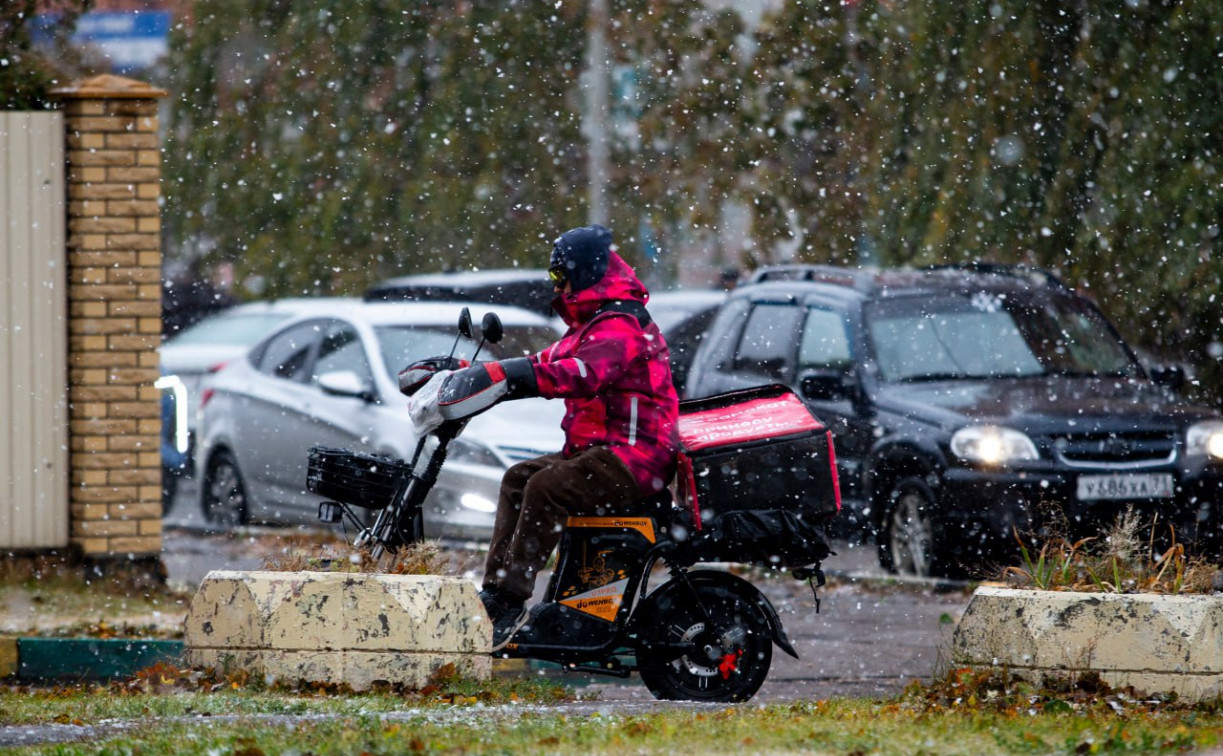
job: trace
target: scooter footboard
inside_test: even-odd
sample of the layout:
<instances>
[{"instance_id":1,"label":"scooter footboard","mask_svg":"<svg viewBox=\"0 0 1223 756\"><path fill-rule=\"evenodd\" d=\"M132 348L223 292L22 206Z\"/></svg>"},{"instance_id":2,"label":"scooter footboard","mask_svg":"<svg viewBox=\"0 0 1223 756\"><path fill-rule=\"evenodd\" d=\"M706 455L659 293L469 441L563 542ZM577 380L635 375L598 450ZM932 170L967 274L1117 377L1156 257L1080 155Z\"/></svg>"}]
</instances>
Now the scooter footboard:
<instances>
[{"instance_id":1,"label":"scooter footboard","mask_svg":"<svg viewBox=\"0 0 1223 756\"><path fill-rule=\"evenodd\" d=\"M504 650L507 655L566 661L577 658L587 658L589 654L614 645L627 616L638 588L648 553L658 540L655 521L647 517L573 517L568 520L560 545L557 571L550 582L546 600L532 608L527 623L517 632Z\"/></svg>"}]
</instances>

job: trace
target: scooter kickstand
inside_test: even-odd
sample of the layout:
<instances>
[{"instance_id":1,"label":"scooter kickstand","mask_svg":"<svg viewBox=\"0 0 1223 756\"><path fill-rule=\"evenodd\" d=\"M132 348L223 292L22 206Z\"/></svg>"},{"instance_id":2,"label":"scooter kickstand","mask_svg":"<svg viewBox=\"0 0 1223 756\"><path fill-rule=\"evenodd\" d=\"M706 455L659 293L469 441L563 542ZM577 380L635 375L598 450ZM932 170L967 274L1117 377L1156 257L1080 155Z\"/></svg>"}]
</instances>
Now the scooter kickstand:
<instances>
[{"instance_id":1,"label":"scooter kickstand","mask_svg":"<svg viewBox=\"0 0 1223 756\"><path fill-rule=\"evenodd\" d=\"M631 675L631 670L624 666L619 660L613 658L606 661L607 667L595 666L591 663L583 663L571 662L562 664L562 669L567 673L580 673L600 675L628 679Z\"/></svg>"},{"instance_id":2,"label":"scooter kickstand","mask_svg":"<svg viewBox=\"0 0 1223 756\"><path fill-rule=\"evenodd\" d=\"M817 566L812 567L795 569L792 574L799 579L806 579L812 591L815 608L815 612L818 614L820 610L821 601L818 594L818 588L823 587L826 583L826 578L822 570Z\"/></svg>"}]
</instances>

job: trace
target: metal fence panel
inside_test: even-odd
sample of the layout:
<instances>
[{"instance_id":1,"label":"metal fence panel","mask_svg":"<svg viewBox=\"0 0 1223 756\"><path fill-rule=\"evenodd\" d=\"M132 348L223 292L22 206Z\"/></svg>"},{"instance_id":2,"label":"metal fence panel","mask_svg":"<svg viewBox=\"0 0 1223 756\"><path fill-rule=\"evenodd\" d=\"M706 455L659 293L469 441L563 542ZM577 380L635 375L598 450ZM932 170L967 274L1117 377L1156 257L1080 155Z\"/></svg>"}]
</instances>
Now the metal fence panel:
<instances>
[{"instance_id":1,"label":"metal fence panel","mask_svg":"<svg viewBox=\"0 0 1223 756\"><path fill-rule=\"evenodd\" d=\"M66 547L69 539L67 357L67 285L65 241L64 138L62 115L57 112L0 112L0 548L29 549Z\"/></svg>"}]
</instances>

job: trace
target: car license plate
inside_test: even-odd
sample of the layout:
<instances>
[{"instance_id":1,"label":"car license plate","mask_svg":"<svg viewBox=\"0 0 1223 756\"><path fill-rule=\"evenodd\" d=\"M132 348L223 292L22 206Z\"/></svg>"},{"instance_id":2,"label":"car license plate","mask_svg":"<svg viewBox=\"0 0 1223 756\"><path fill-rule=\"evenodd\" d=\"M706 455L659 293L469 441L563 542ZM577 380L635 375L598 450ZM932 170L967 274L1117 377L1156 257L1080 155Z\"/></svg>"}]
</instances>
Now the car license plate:
<instances>
[{"instance_id":1,"label":"car license plate","mask_svg":"<svg viewBox=\"0 0 1223 756\"><path fill-rule=\"evenodd\" d=\"M1077 496L1079 500L1111 500L1169 498L1174 495L1173 475L1169 473L1160 474L1131 474L1085 475L1079 477L1077 484Z\"/></svg>"}]
</instances>

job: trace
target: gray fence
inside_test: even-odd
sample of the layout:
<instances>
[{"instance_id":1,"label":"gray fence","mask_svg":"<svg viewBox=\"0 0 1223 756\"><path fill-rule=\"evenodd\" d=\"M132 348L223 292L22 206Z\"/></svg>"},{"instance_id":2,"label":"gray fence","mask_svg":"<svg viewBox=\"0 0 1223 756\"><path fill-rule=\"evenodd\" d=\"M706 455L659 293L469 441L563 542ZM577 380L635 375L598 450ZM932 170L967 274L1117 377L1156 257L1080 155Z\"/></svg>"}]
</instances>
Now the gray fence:
<instances>
[{"instance_id":1,"label":"gray fence","mask_svg":"<svg viewBox=\"0 0 1223 756\"><path fill-rule=\"evenodd\" d=\"M63 547L69 541L67 353L67 284L65 248L64 128L61 112L0 112L0 548L18 549Z\"/></svg>"}]
</instances>

